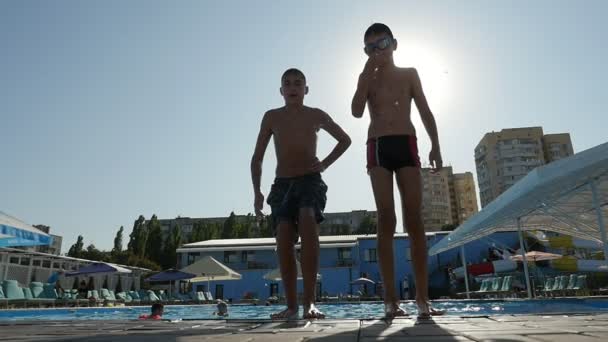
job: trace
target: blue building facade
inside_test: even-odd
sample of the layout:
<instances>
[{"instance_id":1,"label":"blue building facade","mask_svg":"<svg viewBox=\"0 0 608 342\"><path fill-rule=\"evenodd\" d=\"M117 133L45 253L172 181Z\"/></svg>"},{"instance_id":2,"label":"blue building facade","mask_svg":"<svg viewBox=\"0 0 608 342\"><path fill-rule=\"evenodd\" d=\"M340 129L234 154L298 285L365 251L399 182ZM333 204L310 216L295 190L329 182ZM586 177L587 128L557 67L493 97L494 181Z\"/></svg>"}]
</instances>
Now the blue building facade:
<instances>
[{"instance_id":1,"label":"blue building facade","mask_svg":"<svg viewBox=\"0 0 608 342\"><path fill-rule=\"evenodd\" d=\"M178 249L180 267L184 267L193 263L205 256L211 256L242 275L242 280L222 281L209 281L209 289L215 298L231 299L237 301L243 298L251 297L263 300L274 295L281 295L283 291L281 282L265 280L263 276L278 267L275 239L269 238L252 239L210 240L187 244ZM317 284L317 295L337 296L356 293L363 288L358 285L351 285L352 281L360 277L368 278L379 284L381 280L378 265L376 235L349 235L347 236L320 236L320 277ZM413 298L413 290L415 283L411 261L409 240L406 234L396 234L394 241L395 269L395 284L402 299ZM454 249L428 258L430 296L435 297L448 294L448 281L447 267L461 267L460 250ZM518 242L516 233L499 233L489 236L491 240L481 239L467 244L465 250L467 261L473 263L480 262L488 257L488 248L493 242L499 242L502 246L517 247ZM445 237L448 232L432 232L426 234L428 247ZM208 282L193 283L192 291L207 291ZM381 294L381 285L365 288L368 294ZM298 280L298 293L302 293L302 281ZM299 244L297 250L299 255Z\"/></svg>"}]
</instances>

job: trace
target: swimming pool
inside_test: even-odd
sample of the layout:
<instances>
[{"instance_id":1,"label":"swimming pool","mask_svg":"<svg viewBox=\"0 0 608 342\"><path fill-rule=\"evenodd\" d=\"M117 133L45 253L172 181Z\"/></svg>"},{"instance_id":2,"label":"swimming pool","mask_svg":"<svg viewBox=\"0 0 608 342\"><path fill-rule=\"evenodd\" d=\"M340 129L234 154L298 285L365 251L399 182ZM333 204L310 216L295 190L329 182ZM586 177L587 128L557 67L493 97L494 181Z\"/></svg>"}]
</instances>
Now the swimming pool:
<instances>
[{"instance_id":1,"label":"swimming pool","mask_svg":"<svg viewBox=\"0 0 608 342\"><path fill-rule=\"evenodd\" d=\"M460 301L454 300L433 302L435 307L446 310L448 315L465 316L470 315L512 314L591 313L608 312L608 299L602 298L573 298L567 299L532 300L478 301ZM137 307L93 308L25 309L0 310L0 321L31 320L121 320L137 319L140 314L149 313L149 306L135 306ZM344 319L354 319L379 318L383 316L383 303L342 303L340 304L319 304L318 306L329 318ZM165 307L165 319L210 319L217 318L212 314L215 310L215 305L172 305ZM227 319L268 319L270 314L282 309L282 306L229 305L230 315ZM410 314L416 314L416 308L412 301L403 304Z\"/></svg>"}]
</instances>

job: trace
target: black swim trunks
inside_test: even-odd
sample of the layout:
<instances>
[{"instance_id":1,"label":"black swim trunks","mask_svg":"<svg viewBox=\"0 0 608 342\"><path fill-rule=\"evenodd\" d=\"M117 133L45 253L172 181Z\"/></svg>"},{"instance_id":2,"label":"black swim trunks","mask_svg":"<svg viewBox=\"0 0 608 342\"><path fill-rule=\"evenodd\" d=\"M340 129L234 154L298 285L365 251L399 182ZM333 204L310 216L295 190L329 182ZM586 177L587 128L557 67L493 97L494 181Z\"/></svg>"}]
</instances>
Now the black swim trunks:
<instances>
[{"instance_id":1,"label":"black swim trunks","mask_svg":"<svg viewBox=\"0 0 608 342\"><path fill-rule=\"evenodd\" d=\"M395 171L404 167L415 167L419 168L421 166L418 154L417 141L416 137L412 135L392 135L390 136L383 136L376 138L370 138L367 142L367 169L368 171L374 167L379 166L391 171Z\"/></svg>"},{"instance_id":2,"label":"black swim trunks","mask_svg":"<svg viewBox=\"0 0 608 342\"><path fill-rule=\"evenodd\" d=\"M275 180L267 199L267 203L271 208L271 214L273 230L276 236L276 228L281 221L288 221L298 224L298 214L300 208L313 208L317 224L324 220L323 213L326 203L327 186L323 181L319 173L316 173L303 176L285 178L277 177Z\"/></svg>"}]
</instances>

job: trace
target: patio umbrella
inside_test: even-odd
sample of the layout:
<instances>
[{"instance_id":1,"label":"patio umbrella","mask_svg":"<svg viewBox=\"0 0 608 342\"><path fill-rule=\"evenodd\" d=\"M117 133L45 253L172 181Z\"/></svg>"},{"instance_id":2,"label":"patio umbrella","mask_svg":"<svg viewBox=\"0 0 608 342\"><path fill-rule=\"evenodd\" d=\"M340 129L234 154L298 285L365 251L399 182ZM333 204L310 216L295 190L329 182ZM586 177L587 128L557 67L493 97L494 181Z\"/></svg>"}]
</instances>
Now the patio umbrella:
<instances>
[{"instance_id":1,"label":"patio umbrella","mask_svg":"<svg viewBox=\"0 0 608 342\"><path fill-rule=\"evenodd\" d=\"M121 273L131 273L131 270L125 268L111 263L96 262L88 265L79 269L75 271L67 272L65 275L66 277L84 275L102 274Z\"/></svg>"},{"instance_id":2,"label":"patio umbrella","mask_svg":"<svg viewBox=\"0 0 608 342\"><path fill-rule=\"evenodd\" d=\"M48 245L52 244L52 237L40 230L0 211L0 247L20 247L25 246Z\"/></svg>"},{"instance_id":3,"label":"patio umbrella","mask_svg":"<svg viewBox=\"0 0 608 342\"><path fill-rule=\"evenodd\" d=\"M527 261L531 261L535 263L538 261L542 261L553 260L562 258L563 255L544 252L536 251L530 251L525 254ZM517 254L510 257L511 260L519 262L523 262L523 258L522 254ZM536 266L535 268L538 273L540 280L545 279L543 274Z\"/></svg>"},{"instance_id":4,"label":"patio umbrella","mask_svg":"<svg viewBox=\"0 0 608 342\"><path fill-rule=\"evenodd\" d=\"M207 290L210 291L209 284L211 280L217 281L230 280L239 280L243 277L238 273L228 267L210 256L205 256L198 261L180 270L182 272L191 273L195 275L196 277L189 279L189 282L196 282L207 281Z\"/></svg>"},{"instance_id":5,"label":"patio umbrella","mask_svg":"<svg viewBox=\"0 0 608 342\"><path fill-rule=\"evenodd\" d=\"M356 279L352 281L351 280L351 285L367 285L369 284L372 285L376 283L372 280L364 277Z\"/></svg>"},{"instance_id":6,"label":"patio umbrella","mask_svg":"<svg viewBox=\"0 0 608 342\"><path fill-rule=\"evenodd\" d=\"M153 282L175 281L178 280L190 279L196 277L196 275L191 273L183 272L178 270L172 269L167 270L163 271L152 276L146 279L146 281Z\"/></svg>"},{"instance_id":7,"label":"patio umbrella","mask_svg":"<svg viewBox=\"0 0 608 342\"><path fill-rule=\"evenodd\" d=\"M172 269L167 270L163 271L152 276L146 279L146 281L153 282L162 282L169 281L169 295L171 295L172 291L171 287L173 282L178 280L182 280L189 279L196 277L196 275L191 273L183 272L178 270Z\"/></svg>"},{"instance_id":8,"label":"patio umbrella","mask_svg":"<svg viewBox=\"0 0 608 342\"><path fill-rule=\"evenodd\" d=\"M536 251L530 251L525 254L527 260L530 261L537 262L535 261L540 261L553 260L562 258L562 255L558 254ZM523 256L520 254L515 255L511 256L511 260L521 262L523 262Z\"/></svg>"},{"instance_id":9,"label":"patio umbrella","mask_svg":"<svg viewBox=\"0 0 608 342\"><path fill-rule=\"evenodd\" d=\"M273 281L281 281L282 279L281 275L280 268L276 268L269 272L262 277L266 280ZM296 260L297 274L297 279L302 279L303 277L302 273L301 264L300 262ZM317 274L317 280L321 280L322 276L319 274Z\"/></svg>"},{"instance_id":10,"label":"patio umbrella","mask_svg":"<svg viewBox=\"0 0 608 342\"><path fill-rule=\"evenodd\" d=\"M361 285L364 289L364 294L367 294L367 285L373 285L376 283L372 280L364 277L362 277L351 281L350 285Z\"/></svg>"}]
</instances>

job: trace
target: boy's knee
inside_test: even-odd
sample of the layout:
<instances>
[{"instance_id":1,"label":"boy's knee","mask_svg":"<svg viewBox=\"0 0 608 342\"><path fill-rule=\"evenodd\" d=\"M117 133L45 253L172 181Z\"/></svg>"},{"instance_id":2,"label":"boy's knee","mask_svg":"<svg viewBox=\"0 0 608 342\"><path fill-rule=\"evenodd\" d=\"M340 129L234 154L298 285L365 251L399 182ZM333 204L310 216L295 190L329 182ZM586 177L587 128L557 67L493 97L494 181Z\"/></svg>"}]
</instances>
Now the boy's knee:
<instances>
[{"instance_id":1,"label":"boy's knee","mask_svg":"<svg viewBox=\"0 0 608 342\"><path fill-rule=\"evenodd\" d=\"M378 214L378 227L379 231L380 231L382 227L382 230L390 230L394 231L396 226L396 216L394 212L395 211L391 211L387 210L388 211L379 211Z\"/></svg>"}]
</instances>

